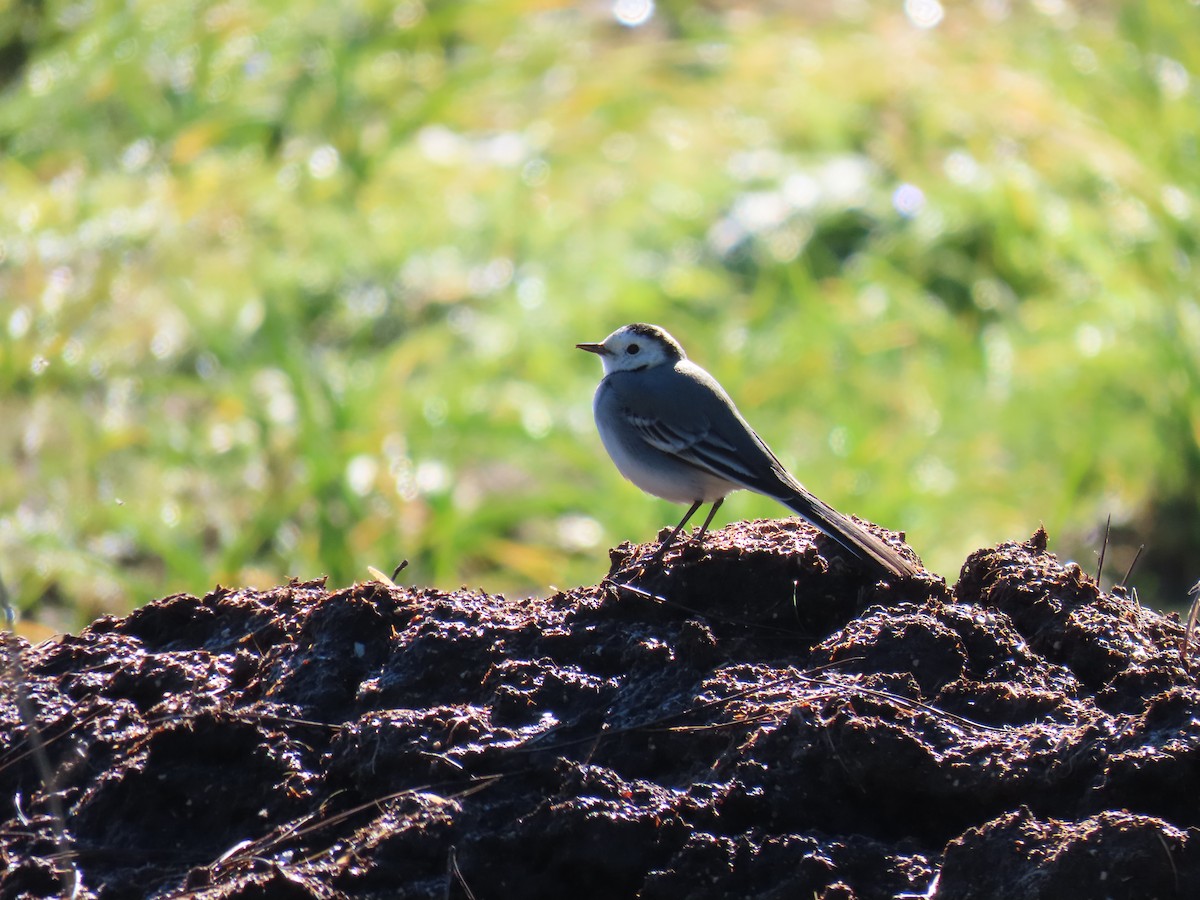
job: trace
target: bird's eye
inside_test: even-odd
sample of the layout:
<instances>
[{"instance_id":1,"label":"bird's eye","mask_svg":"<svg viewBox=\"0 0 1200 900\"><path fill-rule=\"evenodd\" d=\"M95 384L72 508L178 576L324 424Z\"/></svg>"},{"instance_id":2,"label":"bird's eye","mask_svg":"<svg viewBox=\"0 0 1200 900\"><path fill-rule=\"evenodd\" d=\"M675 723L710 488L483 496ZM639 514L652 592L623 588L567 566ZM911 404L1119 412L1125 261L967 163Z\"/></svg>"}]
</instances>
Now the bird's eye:
<instances>
[{"instance_id":1,"label":"bird's eye","mask_svg":"<svg viewBox=\"0 0 1200 900\"><path fill-rule=\"evenodd\" d=\"M636 355L640 350L639 344L634 343L627 346L626 353L629 355Z\"/></svg>"}]
</instances>

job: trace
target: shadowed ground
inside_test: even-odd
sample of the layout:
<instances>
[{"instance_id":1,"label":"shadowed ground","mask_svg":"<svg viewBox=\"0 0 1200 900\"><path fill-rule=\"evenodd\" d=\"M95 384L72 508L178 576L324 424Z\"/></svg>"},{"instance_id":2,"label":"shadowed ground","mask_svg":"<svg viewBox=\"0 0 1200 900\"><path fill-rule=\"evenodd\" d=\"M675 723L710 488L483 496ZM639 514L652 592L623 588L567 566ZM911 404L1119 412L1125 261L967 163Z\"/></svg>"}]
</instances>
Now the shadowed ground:
<instances>
[{"instance_id":1,"label":"shadowed ground","mask_svg":"<svg viewBox=\"0 0 1200 900\"><path fill-rule=\"evenodd\" d=\"M836 558L836 548L797 521L765 521L732 526L668 554L665 571L640 583L656 597L604 584L530 600L367 584L331 593L322 583L164 598L122 619L101 619L81 634L22 649L27 685L55 772L84 897L287 897L888 898L907 893L947 898L1196 896L1200 882L1200 692L1178 658L1181 625L1119 593L1103 594L1080 569L1045 552L1045 534L971 554L953 591L937 578L875 585ZM1 897L62 895L53 819L9 691L0 710ZM613 550L613 575L621 580L649 546Z\"/></svg>"}]
</instances>

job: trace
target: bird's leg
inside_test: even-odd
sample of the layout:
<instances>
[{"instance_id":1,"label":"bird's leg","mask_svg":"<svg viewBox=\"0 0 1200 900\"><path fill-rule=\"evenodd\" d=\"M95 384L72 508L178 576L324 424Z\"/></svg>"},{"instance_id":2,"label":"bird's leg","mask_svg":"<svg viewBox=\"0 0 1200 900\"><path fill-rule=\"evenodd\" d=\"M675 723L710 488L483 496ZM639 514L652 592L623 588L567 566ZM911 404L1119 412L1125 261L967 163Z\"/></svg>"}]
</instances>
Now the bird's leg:
<instances>
[{"instance_id":1,"label":"bird's leg","mask_svg":"<svg viewBox=\"0 0 1200 900\"><path fill-rule=\"evenodd\" d=\"M717 511L723 503L724 499L723 497L714 502L702 526L699 534L696 539L699 542L703 541L706 532Z\"/></svg>"},{"instance_id":2,"label":"bird's leg","mask_svg":"<svg viewBox=\"0 0 1200 900\"><path fill-rule=\"evenodd\" d=\"M704 502L698 499L692 505L672 532L660 545L643 570L661 562L668 550L687 523Z\"/></svg>"}]
</instances>

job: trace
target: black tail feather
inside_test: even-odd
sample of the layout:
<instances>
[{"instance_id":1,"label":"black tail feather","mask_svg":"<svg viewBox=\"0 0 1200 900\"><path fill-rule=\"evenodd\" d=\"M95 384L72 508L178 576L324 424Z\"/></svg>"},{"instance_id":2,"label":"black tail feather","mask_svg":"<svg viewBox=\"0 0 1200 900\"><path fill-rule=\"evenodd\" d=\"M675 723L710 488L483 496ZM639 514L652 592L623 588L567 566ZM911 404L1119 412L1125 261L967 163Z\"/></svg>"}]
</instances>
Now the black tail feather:
<instances>
[{"instance_id":1,"label":"black tail feather","mask_svg":"<svg viewBox=\"0 0 1200 900\"><path fill-rule=\"evenodd\" d=\"M901 577L911 577L920 573L921 569L879 538L800 487L794 494L776 499L836 542L857 559L874 564L887 573Z\"/></svg>"}]
</instances>

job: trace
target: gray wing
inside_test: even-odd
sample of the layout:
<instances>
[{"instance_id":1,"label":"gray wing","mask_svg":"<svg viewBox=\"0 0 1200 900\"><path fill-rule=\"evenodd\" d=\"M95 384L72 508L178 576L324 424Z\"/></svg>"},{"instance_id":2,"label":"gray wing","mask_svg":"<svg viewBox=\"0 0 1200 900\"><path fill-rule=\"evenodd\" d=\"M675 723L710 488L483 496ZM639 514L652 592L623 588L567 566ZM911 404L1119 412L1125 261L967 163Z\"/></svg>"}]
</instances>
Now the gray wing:
<instances>
[{"instance_id":1,"label":"gray wing","mask_svg":"<svg viewBox=\"0 0 1200 900\"><path fill-rule=\"evenodd\" d=\"M719 384L702 369L684 360L674 367L645 373L636 383L641 390L630 391L627 384L617 384L629 423L647 443L659 450L718 477L770 496L787 493L794 487L793 482L774 455L744 419Z\"/></svg>"}]
</instances>

